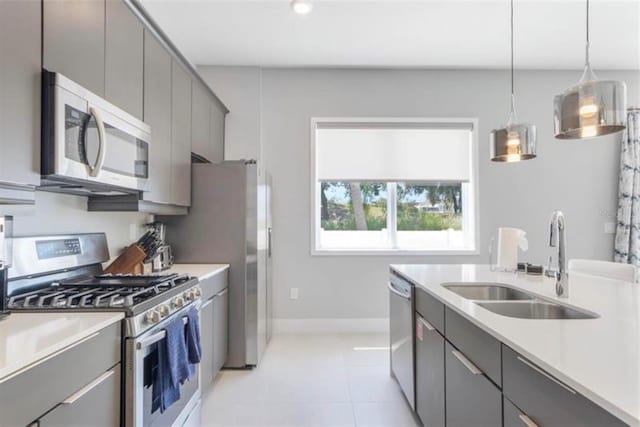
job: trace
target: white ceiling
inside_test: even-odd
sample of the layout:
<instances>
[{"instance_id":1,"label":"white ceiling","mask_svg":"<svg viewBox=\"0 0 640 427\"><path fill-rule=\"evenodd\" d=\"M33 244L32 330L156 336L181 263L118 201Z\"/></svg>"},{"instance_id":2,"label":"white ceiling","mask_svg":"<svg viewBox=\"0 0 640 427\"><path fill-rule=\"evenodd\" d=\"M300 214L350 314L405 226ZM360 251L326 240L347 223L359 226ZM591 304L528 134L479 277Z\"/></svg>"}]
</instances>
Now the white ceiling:
<instances>
[{"instance_id":1,"label":"white ceiling","mask_svg":"<svg viewBox=\"0 0 640 427\"><path fill-rule=\"evenodd\" d=\"M247 65L294 67L418 67L441 68L506 68L509 63L509 0L312 0L315 9L308 15L297 15L290 10L288 0L141 0L144 6L174 42L194 64ZM584 59L585 6L582 0L517 0L515 7L516 67L532 69L581 69ZM592 63L596 69L640 69L640 0L592 0L591 15Z\"/></svg>"}]
</instances>

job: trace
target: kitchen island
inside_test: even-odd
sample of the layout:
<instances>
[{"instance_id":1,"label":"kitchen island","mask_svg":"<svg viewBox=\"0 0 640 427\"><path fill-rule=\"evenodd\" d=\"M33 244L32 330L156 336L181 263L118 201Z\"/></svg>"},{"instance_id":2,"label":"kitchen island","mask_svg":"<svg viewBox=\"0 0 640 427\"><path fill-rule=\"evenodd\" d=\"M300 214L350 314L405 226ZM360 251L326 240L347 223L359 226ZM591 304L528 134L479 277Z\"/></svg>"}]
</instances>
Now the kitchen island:
<instances>
[{"instance_id":1,"label":"kitchen island","mask_svg":"<svg viewBox=\"0 0 640 427\"><path fill-rule=\"evenodd\" d=\"M493 272L485 265L391 265L392 273L410 282L416 289L444 306L451 319L461 318L502 344L502 373L499 365L495 376L489 379L499 386L507 386L505 352L513 352L517 357L567 386L567 390L581 395L626 424L640 427L640 287L636 284L577 274L569 275L569 298L556 298L554 288L554 280L545 277L511 273ZM598 317L590 319L526 319L503 316L490 311L442 286L448 283L472 284L474 282L497 283L524 290L540 298L594 313Z\"/></svg>"}]
</instances>

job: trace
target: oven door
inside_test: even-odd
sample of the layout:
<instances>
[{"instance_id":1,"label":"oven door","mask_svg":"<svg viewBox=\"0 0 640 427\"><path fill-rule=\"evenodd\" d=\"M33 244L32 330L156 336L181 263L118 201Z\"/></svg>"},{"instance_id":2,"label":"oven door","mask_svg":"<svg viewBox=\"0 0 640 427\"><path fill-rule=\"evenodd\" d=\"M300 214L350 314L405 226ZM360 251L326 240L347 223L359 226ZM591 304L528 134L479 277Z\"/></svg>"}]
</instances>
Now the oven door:
<instances>
[{"instance_id":1,"label":"oven door","mask_svg":"<svg viewBox=\"0 0 640 427\"><path fill-rule=\"evenodd\" d=\"M60 75L56 75L57 83L53 88L54 94L53 140L44 143L54 143L54 150L44 150L44 156L53 155L54 159L48 159L45 163L49 165L45 174L65 179L116 187L120 189L135 191L144 191L147 185L149 173L149 155L150 131L147 125L91 93L78 87ZM63 82L67 84L71 89L62 86Z\"/></svg>"},{"instance_id":2,"label":"oven door","mask_svg":"<svg viewBox=\"0 0 640 427\"><path fill-rule=\"evenodd\" d=\"M137 338L127 338L125 344L127 360L125 374L125 390L124 395L125 427L158 427L181 426L199 403L200 395L200 368L198 364L196 374L182 385L180 389L180 399L169 407L164 413L160 412L158 401L154 405L153 384L154 372L157 362L157 349L164 341L164 337L158 338L163 335L163 321L156 327ZM176 316L184 316L190 306L172 315L169 319L173 319Z\"/></svg>"}]
</instances>

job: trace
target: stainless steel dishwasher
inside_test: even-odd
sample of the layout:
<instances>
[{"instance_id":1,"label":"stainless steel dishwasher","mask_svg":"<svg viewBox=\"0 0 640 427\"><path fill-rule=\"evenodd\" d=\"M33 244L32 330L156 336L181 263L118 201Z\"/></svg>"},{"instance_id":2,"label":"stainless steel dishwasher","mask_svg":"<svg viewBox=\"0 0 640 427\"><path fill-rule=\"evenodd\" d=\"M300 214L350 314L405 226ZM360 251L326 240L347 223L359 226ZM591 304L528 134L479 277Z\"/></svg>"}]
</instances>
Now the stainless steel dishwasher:
<instances>
[{"instance_id":1,"label":"stainless steel dishwasher","mask_svg":"<svg viewBox=\"0 0 640 427\"><path fill-rule=\"evenodd\" d=\"M390 303L390 351L391 373L399 383L404 394L411 407L415 410L414 358L414 344L413 340L414 324L413 318L414 314L414 286L391 271L388 284Z\"/></svg>"}]
</instances>

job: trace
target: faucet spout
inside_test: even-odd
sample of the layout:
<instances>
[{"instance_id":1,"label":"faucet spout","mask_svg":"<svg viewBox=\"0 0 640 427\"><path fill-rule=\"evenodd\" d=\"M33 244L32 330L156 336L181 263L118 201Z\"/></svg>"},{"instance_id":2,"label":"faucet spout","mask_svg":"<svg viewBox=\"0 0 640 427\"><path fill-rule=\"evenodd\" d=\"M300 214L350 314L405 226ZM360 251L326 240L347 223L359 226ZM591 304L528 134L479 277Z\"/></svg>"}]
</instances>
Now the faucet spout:
<instances>
[{"instance_id":1,"label":"faucet spout","mask_svg":"<svg viewBox=\"0 0 640 427\"><path fill-rule=\"evenodd\" d=\"M568 273L566 269L566 239L565 235L566 229L565 217L561 211L557 210L552 213L549 224L549 247L556 248L557 260L557 268L553 270L549 268L545 273L547 277L555 278L555 285L557 297L568 297Z\"/></svg>"}]
</instances>

